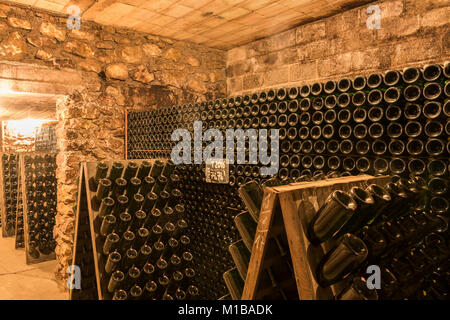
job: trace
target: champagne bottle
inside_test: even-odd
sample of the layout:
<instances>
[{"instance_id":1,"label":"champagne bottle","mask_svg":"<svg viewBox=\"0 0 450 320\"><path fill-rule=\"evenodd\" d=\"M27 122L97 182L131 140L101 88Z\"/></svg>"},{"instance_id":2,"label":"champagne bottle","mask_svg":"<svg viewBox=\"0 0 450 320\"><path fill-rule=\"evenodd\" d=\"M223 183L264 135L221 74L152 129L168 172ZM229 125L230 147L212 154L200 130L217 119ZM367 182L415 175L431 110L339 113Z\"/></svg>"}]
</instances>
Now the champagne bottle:
<instances>
[{"instance_id":1,"label":"champagne bottle","mask_svg":"<svg viewBox=\"0 0 450 320\"><path fill-rule=\"evenodd\" d=\"M247 248L243 240L239 240L239 241L232 243L229 247L229 251L231 255L239 273L242 279L245 279L247 274L248 267L250 260L251 253Z\"/></svg>"},{"instance_id":2,"label":"champagne bottle","mask_svg":"<svg viewBox=\"0 0 450 320\"><path fill-rule=\"evenodd\" d=\"M127 300L128 296L127 292L125 290L119 289L120 290L115 290L112 300Z\"/></svg>"},{"instance_id":3,"label":"champagne bottle","mask_svg":"<svg viewBox=\"0 0 450 320\"><path fill-rule=\"evenodd\" d=\"M251 251L253 246L253 240L255 236L256 232L257 224L250 214L246 211L237 215L234 219L235 224L243 240L249 251Z\"/></svg>"},{"instance_id":4,"label":"champagne bottle","mask_svg":"<svg viewBox=\"0 0 450 320\"><path fill-rule=\"evenodd\" d=\"M136 175L136 177L142 180L145 180L145 177L149 177L148 176L152 167L151 163L145 160L144 160L140 165ZM142 194L144 194L143 192Z\"/></svg>"},{"instance_id":5,"label":"champagne bottle","mask_svg":"<svg viewBox=\"0 0 450 320\"><path fill-rule=\"evenodd\" d=\"M149 281L145 284L144 289L143 298L147 300L150 300L156 298L155 296L156 290L157 292L158 287L157 283L154 281Z\"/></svg>"},{"instance_id":6,"label":"champagne bottle","mask_svg":"<svg viewBox=\"0 0 450 320\"><path fill-rule=\"evenodd\" d=\"M138 229L137 228L135 243L134 241L134 246L137 248L139 248L144 245L148 238L150 234L150 231L146 228L142 227Z\"/></svg>"},{"instance_id":7,"label":"champagne bottle","mask_svg":"<svg viewBox=\"0 0 450 320\"><path fill-rule=\"evenodd\" d=\"M249 183L242 185L239 189L239 194L246 206L255 221L258 221L260 211L263 197L263 191L260 185L254 181L250 181Z\"/></svg>"},{"instance_id":8,"label":"champagne bottle","mask_svg":"<svg viewBox=\"0 0 450 320\"><path fill-rule=\"evenodd\" d=\"M346 233L354 233L362 227L361 224L365 221L370 220L373 216L374 212L376 208L374 206L375 202L373 198L370 193L359 187L352 187L350 190L350 196L353 198L357 205L357 208L354 213L348 221L344 224L340 230L336 233L335 238L339 237Z\"/></svg>"},{"instance_id":9,"label":"champagne bottle","mask_svg":"<svg viewBox=\"0 0 450 320\"><path fill-rule=\"evenodd\" d=\"M122 163L118 162L114 162L112 165L108 178L110 181L114 181L122 176L122 174L124 167Z\"/></svg>"},{"instance_id":10,"label":"champagne bottle","mask_svg":"<svg viewBox=\"0 0 450 320\"><path fill-rule=\"evenodd\" d=\"M125 276L123 272L119 270L116 270L111 274L107 288L107 290L109 293L113 293L120 287L123 282L125 278Z\"/></svg>"},{"instance_id":11,"label":"champagne bottle","mask_svg":"<svg viewBox=\"0 0 450 320\"><path fill-rule=\"evenodd\" d=\"M378 295L376 290L369 290L365 279L361 277L354 277L350 283L341 293L336 296L336 300L378 300Z\"/></svg>"},{"instance_id":12,"label":"champagne bottle","mask_svg":"<svg viewBox=\"0 0 450 320\"><path fill-rule=\"evenodd\" d=\"M164 163L159 160L156 160L153 165L150 172L150 176L156 179L159 177L164 167Z\"/></svg>"},{"instance_id":13,"label":"champagne bottle","mask_svg":"<svg viewBox=\"0 0 450 320\"><path fill-rule=\"evenodd\" d=\"M110 252L114 251L118 244L120 240L120 238L118 234L114 233L111 233L107 235L107 236L103 246L103 254L108 255L110 254Z\"/></svg>"},{"instance_id":14,"label":"champagne bottle","mask_svg":"<svg viewBox=\"0 0 450 320\"><path fill-rule=\"evenodd\" d=\"M130 288L137 284L138 280L140 276L140 272L139 268L135 267L136 266L131 266L128 270L127 274L123 283L123 288L127 290L130 290Z\"/></svg>"},{"instance_id":15,"label":"champagne bottle","mask_svg":"<svg viewBox=\"0 0 450 320\"><path fill-rule=\"evenodd\" d=\"M151 246L147 244L144 244L140 247L137 260L136 265L142 268L145 267L146 264L152 252L152 250Z\"/></svg>"},{"instance_id":16,"label":"champagne bottle","mask_svg":"<svg viewBox=\"0 0 450 320\"><path fill-rule=\"evenodd\" d=\"M138 285L136 284L132 286L129 291L129 297L133 300L138 300L142 297L143 293L143 289Z\"/></svg>"},{"instance_id":17,"label":"champagne bottle","mask_svg":"<svg viewBox=\"0 0 450 320\"><path fill-rule=\"evenodd\" d=\"M94 209L94 210L98 210L103 198L107 197L110 191L111 187L111 181L108 179L101 179L99 181L96 193L92 200L92 205Z\"/></svg>"},{"instance_id":18,"label":"champagne bottle","mask_svg":"<svg viewBox=\"0 0 450 320\"><path fill-rule=\"evenodd\" d=\"M134 195L136 195L141 185L141 181L139 178L133 177L129 180L128 186L127 186L125 195L129 198L132 199Z\"/></svg>"},{"instance_id":19,"label":"champagne bottle","mask_svg":"<svg viewBox=\"0 0 450 320\"><path fill-rule=\"evenodd\" d=\"M366 246L362 240L355 236L350 234L345 234L339 244L330 250L322 259L319 263L316 270L316 278L319 284L323 287L331 285L342 280L346 277L362 263L367 257L368 252Z\"/></svg>"},{"instance_id":20,"label":"champagne bottle","mask_svg":"<svg viewBox=\"0 0 450 320\"><path fill-rule=\"evenodd\" d=\"M106 197L102 199L99 210L98 216L101 218L105 217L105 216L110 214L115 204L115 200L110 197Z\"/></svg>"},{"instance_id":21,"label":"champagne bottle","mask_svg":"<svg viewBox=\"0 0 450 320\"><path fill-rule=\"evenodd\" d=\"M123 174L123 178L127 180L132 179L130 178L135 177L138 170L138 164L132 161L129 161L127 165Z\"/></svg>"},{"instance_id":22,"label":"champagne bottle","mask_svg":"<svg viewBox=\"0 0 450 320\"><path fill-rule=\"evenodd\" d=\"M105 271L108 275L109 274L116 270L121 260L121 256L119 252L116 251L109 253L107 261L105 265Z\"/></svg>"},{"instance_id":23,"label":"champagne bottle","mask_svg":"<svg viewBox=\"0 0 450 320\"><path fill-rule=\"evenodd\" d=\"M141 186L138 192L144 196L145 196L150 192L156 182L156 180L152 177L148 176L144 176L146 177L140 178L142 182Z\"/></svg>"},{"instance_id":24,"label":"champagne bottle","mask_svg":"<svg viewBox=\"0 0 450 320\"><path fill-rule=\"evenodd\" d=\"M96 167L96 172L94 176L89 180L90 190L93 191L97 190L99 180L106 178L107 174L109 168L107 164L102 162L99 162Z\"/></svg>"},{"instance_id":25,"label":"champagne bottle","mask_svg":"<svg viewBox=\"0 0 450 320\"><path fill-rule=\"evenodd\" d=\"M244 282L244 281L239 274L237 268L234 268L229 270L223 274L223 278L231 296L233 300L239 300L241 299L245 283Z\"/></svg>"},{"instance_id":26,"label":"champagne bottle","mask_svg":"<svg viewBox=\"0 0 450 320\"><path fill-rule=\"evenodd\" d=\"M122 252L123 251L124 251L131 247L135 239L135 235L131 230L130 232L129 230L124 232L119 246Z\"/></svg>"},{"instance_id":27,"label":"champagne bottle","mask_svg":"<svg viewBox=\"0 0 450 320\"><path fill-rule=\"evenodd\" d=\"M116 223L116 217L110 214L106 216L105 216L100 227L100 235L105 237L112 232Z\"/></svg>"},{"instance_id":28,"label":"champagne bottle","mask_svg":"<svg viewBox=\"0 0 450 320\"><path fill-rule=\"evenodd\" d=\"M116 228L115 229L116 233L121 234L122 234L127 230L132 219L132 217L129 213L125 212L124 212L120 214L118 219Z\"/></svg>"},{"instance_id":29,"label":"champagne bottle","mask_svg":"<svg viewBox=\"0 0 450 320\"><path fill-rule=\"evenodd\" d=\"M117 197L115 206L114 207L112 211L112 214L117 217L126 210L129 201L128 197L124 196L125 195L121 195Z\"/></svg>"},{"instance_id":30,"label":"champagne bottle","mask_svg":"<svg viewBox=\"0 0 450 320\"><path fill-rule=\"evenodd\" d=\"M353 215L357 207L355 200L348 194L340 190L336 190L330 195L322 206L318 210L309 224L307 230L307 236L313 245L317 245L331 238L335 232L339 230Z\"/></svg>"}]
</instances>

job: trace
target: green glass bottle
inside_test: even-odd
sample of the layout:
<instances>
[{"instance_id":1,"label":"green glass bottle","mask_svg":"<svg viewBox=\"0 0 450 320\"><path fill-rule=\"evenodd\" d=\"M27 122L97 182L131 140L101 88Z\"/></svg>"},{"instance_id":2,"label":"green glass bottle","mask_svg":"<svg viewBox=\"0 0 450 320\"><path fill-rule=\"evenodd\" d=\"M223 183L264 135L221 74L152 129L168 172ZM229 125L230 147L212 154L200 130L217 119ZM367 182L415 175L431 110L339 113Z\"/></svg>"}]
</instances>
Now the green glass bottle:
<instances>
[{"instance_id":1,"label":"green glass bottle","mask_svg":"<svg viewBox=\"0 0 450 320\"><path fill-rule=\"evenodd\" d=\"M231 296L232 300L240 300L242 296L245 284L238 271L236 267L227 271L223 274L223 278Z\"/></svg>"},{"instance_id":2,"label":"green glass bottle","mask_svg":"<svg viewBox=\"0 0 450 320\"><path fill-rule=\"evenodd\" d=\"M244 184L240 187L238 192L246 207L249 213L251 214L255 221L258 221L262 203L263 197L263 190L259 184L254 181L249 182Z\"/></svg>"}]
</instances>

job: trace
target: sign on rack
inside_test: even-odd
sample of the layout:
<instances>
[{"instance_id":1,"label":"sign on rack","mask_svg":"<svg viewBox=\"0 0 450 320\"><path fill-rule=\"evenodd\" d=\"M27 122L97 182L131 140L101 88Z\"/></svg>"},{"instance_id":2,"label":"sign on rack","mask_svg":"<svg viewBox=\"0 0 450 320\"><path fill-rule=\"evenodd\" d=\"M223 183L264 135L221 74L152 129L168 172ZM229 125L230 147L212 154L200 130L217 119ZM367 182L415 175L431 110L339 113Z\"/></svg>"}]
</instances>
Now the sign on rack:
<instances>
[{"instance_id":1,"label":"sign on rack","mask_svg":"<svg viewBox=\"0 0 450 320\"><path fill-rule=\"evenodd\" d=\"M228 184L229 182L229 165L226 159L210 159L206 161L205 171L206 181L207 183Z\"/></svg>"}]
</instances>

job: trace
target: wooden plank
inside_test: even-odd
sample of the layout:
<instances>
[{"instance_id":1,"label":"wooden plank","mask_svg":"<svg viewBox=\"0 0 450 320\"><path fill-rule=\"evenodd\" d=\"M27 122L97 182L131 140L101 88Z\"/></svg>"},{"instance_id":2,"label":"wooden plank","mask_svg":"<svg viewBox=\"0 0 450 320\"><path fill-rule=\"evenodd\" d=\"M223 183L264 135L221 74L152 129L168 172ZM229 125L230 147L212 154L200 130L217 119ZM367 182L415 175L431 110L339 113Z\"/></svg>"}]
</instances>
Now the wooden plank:
<instances>
[{"instance_id":1,"label":"wooden plank","mask_svg":"<svg viewBox=\"0 0 450 320\"><path fill-rule=\"evenodd\" d=\"M339 183L347 184L348 183L356 182L366 179L364 180L372 179L374 176L366 175L359 175L357 176L348 176L329 179L317 181L305 182L295 183L284 186L274 187L277 192L286 192L290 191L306 189L311 188L325 187Z\"/></svg>"},{"instance_id":2,"label":"wooden plank","mask_svg":"<svg viewBox=\"0 0 450 320\"><path fill-rule=\"evenodd\" d=\"M89 225L91 233L91 239L93 252L95 272L96 275L97 289L99 300L103 300L103 295L100 276L99 263L98 259L99 259L96 242L96 235L93 222L95 217L94 218L94 213L91 204L91 199L92 197L89 186L89 178L95 174L95 170L91 175L88 164L86 162L82 164L83 170L83 182L86 188L86 197L89 216Z\"/></svg>"},{"instance_id":3,"label":"wooden plank","mask_svg":"<svg viewBox=\"0 0 450 320\"><path fill-rule=\"evenodd\" d=\"M262 205L259 219L252 250L252 253L248 269L243 293L242 300L250 300L255 299L257 292L259 277L262 269L266 246L268 240L269 230L273 220L275 204L278 200L277 193L270 188L266 188Z\"/></svg>"},{"instance_id":4,"label":"wooden plank","mask_svg":"<svg viewBox=\"0 0 450 320\"><path fill-rule=\"evenodd\" d=\"M280 202L289 245L290 252L296 280L297 288L300 300L311 300L315 299L314 280L309 269L309 264L307 260L307 249L308 243L303 230L295 203L290 192L279 193Z\"/></svg>"},{"instance_id":5,"label":"wooden plank","mask_svg":"<svg viewBox=\"0 0 450 320\"><path fill-rule=\"evenodd\" d=\"M79 176L80 178L78 182L78 186L77 188L78 192L77 197L77 209L75 214L74 239L73 245L72 260L72 261L73 266L76 262L76 250L78 242L78 236L79 225L80 207L79 203L81 202L81 186L83 179L82 180L84 170L82 166L80 166L79 171ZM73 293L73 289L69 287L69 300L72 300Z\"/></svg>"}]
</instances>

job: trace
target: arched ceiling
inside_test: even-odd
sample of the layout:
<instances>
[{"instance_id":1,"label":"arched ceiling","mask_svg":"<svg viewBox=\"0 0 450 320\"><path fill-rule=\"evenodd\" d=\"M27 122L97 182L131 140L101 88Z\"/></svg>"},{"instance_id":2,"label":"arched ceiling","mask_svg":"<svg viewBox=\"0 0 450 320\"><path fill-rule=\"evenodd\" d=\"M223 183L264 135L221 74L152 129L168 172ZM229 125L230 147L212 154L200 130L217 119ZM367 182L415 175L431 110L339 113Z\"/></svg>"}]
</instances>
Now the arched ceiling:
<instances>
[{"instance_id":1,"label":"arched ceiling","mask_svg":"<svg viewBox=\"0 0 450 320\"><path fill-rule=\"evenodd\" d=\"M94 21L101 24L129 28L148 33L180 40L186 40L210 47L227 50L237 46L245 44L260 38L269 36L301 24L307 23L372 1L368 0L12 0L14 2L60 13L65 15L72 4L80 7L83 19Z\"/></svg>"}]
</instances>

